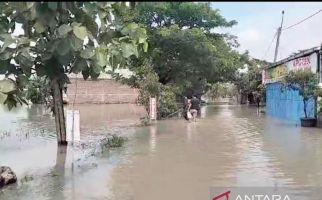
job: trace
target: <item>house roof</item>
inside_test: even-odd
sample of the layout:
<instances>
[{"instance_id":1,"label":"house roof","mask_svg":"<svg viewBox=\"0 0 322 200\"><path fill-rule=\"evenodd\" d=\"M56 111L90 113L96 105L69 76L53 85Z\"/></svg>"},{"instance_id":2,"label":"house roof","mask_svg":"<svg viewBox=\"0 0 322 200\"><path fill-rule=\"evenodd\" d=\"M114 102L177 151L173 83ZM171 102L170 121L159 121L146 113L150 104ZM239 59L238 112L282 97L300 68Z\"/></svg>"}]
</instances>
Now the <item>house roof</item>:
<instances>
[{"instance_id":1,"label":"house roof","mask_svg":"<svg viewBox=\"0 0 322 200\"><path fill-rule=\"evenodd\" d=\"M267 66L266 69L275 67L276 66L280 65L287 62L301 57L309 55L315 52L319 52L321 49L321 48L319 45L318 47L314 47L309 49L303 50L302 50L299 52L290 56L287 58L281 60L272 64L272 65Z\"/></svg>"}]
</instances>

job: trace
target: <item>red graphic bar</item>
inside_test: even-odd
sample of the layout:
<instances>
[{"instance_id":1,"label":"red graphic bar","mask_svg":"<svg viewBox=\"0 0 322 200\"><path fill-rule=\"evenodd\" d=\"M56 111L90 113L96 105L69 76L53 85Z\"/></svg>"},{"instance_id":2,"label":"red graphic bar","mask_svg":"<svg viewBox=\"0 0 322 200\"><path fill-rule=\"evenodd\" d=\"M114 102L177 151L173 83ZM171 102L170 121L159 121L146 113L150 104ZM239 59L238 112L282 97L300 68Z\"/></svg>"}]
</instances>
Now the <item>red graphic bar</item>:
<instances>
[{"instance_id":1,"label":"red graphic bar","mask_svg":"<svg viewBox=\"0 0 322 200\"><path fill-rule=\"evenodd\" d=\"M229 200L229 195L231 191L227 191L227 192L221 194L213 198L212 200L217 200L223 197L226 197L226 200Z\"/></svg>"}]
</instances>

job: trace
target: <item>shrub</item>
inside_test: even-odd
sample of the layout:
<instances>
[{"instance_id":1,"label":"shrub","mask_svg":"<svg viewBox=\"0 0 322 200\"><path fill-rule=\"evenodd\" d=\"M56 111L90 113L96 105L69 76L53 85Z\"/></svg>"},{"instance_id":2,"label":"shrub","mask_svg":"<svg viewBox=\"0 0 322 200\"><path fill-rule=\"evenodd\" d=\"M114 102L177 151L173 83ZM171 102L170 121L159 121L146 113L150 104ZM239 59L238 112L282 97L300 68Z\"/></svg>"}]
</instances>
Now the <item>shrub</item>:
<instances>
[{"instance_id":1,"label":"shrub","mask_svg":"<svg viewBox=\"0 0 322 200\"><path fill-rule=\"evenodd\" d=\"M168 115L169 115L177 111L178 110L178 106L176 100L176 88L172 86L163 86L157 100L158 100L158 106L157 112L159 120L160 119L168 117Z\"/></svg>"},{"instance_id":2,"label":"shrub","mask_svg":"<svg viewBox=\"0 0 322 200\"><path fill-rule=\"evenodd\" d=\"M301 69L303 70L291 71L286 75L284 82L284 86L293 90L295 90L299 91L299 94L303 97L304 109L305 118L307 118L307 105L308 101L312 98L316 98L318 90L318 76L315 74L309 69Z\"/></svg>"},{"instance_id":3,"label":"shrub","mask_svg":"<svg viewBox=\"0 0 322 200\"><path fill-rule=\"evenodd\" d=\"M25 91L24 90L24 95L26 99L31 101L34 104L43 104L48 103L48 99L50 96L50 88L48 80L44 79L46 78L41 78L38 77L34 78L29 81Z\"/></svg>"},{"instance_id":4,"label":"shrub","mask_svg":"<svg viewBox=\"0 0 322 200\"><path fill-rule=\"evenodd\" d=\"M100 141L102 147L109 148L113 148L122 147L123 145L127 140L127 138L115 135L114 133L112 136L112 137L105 138L101 140L101 143Z\"/></svg>"}]
</instances>

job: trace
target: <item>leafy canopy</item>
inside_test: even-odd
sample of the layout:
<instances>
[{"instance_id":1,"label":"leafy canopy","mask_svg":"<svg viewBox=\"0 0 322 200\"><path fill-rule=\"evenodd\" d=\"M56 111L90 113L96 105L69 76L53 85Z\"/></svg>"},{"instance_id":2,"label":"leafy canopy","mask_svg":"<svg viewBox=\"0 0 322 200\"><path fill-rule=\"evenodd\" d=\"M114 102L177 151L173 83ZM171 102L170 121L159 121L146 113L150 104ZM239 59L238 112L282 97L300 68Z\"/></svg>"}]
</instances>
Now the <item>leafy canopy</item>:
<instances>
[{"instance_id":1,"label":"leafy canopy","mask_svg":"<svg viewBox=\"0 0 322 200\"><path fill-rule=\"evenodd\" d=\"M236 21L228 21L220 15L219 11L211 8L209 3L170 2L139 2L134 9L120 14L125 21L134 21L145 26L149 36L149 43L150 47L147 55L139 59L143 60L132 60L131 68L135 71L140 71L141 65L144 59L151 59L153 70L158 74L160 82L164 85L169 84L179 86L184 94L187 90L198 91L202 93L207 82L213 83L230 79L236 70L235 65L235 60L238 59L238 53L232 50L233 42L228 42L235 39L235 38L227 34L218 34L214 32L215 28L222 27L230 27L236 24Z\"/></svg>"},{"instance_id":2,"label":"leafy canopy","mask_svg":"<svg viewBox=\"0 0 322 200\"><path fill-rule=\"evenodd\" d=\"M40 77L47 77L51 80L58 80L61 86L69 81L66 73L82 73L84 79L91 78L96 79L102 71L108 68L114 69L120 66L125 66L132 56L139 57L139 50L147 51L146 34L146 30L135 23L129 22L125 23L117 18L119 12L126 7L124 4L107 2L0 2L0 39L1 43L0 54L0 75L4 75L7 78L11 77L17 87L13 96L9 96L5 93L1 92L1 99L11 107L18 102L20 94L30 77L34 74ZM20 24L24 33L17 35L12 34Z\"/></svg>"},{"instance_id":3,"label":"leafy canopy","mask_svg":"<svg viewBox=\"0 0 322 200\"><path fill-rule=\"evenodd\" d=\"M303 98L305 101L315 96L317 88L318 80L318 76L315 74L309 69L303 69L299 70L293 70L288 73L285 77L284 83L286 87L299 91L299 93Z\"/></svg>"}]
</instances>

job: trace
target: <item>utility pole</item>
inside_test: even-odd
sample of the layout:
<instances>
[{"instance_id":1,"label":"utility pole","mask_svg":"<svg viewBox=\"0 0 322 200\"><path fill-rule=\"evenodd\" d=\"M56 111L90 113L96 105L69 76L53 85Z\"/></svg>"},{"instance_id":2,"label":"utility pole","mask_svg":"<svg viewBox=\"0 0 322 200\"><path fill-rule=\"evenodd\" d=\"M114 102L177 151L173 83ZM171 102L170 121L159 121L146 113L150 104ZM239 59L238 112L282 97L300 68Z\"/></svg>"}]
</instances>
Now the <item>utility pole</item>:
<instances>
[{"instance_id":1,"label":"utility pole","mask_svg":"<svg viewBox=\"0 0 322 200\"><path fill-rule=\"evenodd\" d=\"M284 9L282 12L282 19L281 24L277 31L277 38L275 50L274 60L274 64L276 62L278 53L279 43L282 29L283 23L284 13Z\"/></svg>"}]
</instances>

